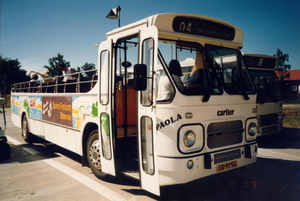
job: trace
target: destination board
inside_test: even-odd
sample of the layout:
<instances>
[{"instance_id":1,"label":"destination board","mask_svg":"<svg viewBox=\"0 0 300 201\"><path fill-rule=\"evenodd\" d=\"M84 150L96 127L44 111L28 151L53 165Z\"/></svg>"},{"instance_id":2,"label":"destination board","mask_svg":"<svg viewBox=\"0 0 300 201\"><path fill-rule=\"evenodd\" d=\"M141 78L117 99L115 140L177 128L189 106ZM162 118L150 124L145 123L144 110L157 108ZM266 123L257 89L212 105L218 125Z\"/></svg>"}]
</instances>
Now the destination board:
<instances>
[{"instance_id":1,"label":"destination board","mask_svg":"<svg viewBox=\"0 0 300 201\"><path fill-rule=\"evenodd\" d=\"M235 32L234 28L218 23L202 19L190 17L184 17L178 16L180 17L175 17L173 21L173 30L176 32L180 32L189 34L202 36L220 39L232 41L233 40L235 36Z\"/></svg>"}]
</instances>

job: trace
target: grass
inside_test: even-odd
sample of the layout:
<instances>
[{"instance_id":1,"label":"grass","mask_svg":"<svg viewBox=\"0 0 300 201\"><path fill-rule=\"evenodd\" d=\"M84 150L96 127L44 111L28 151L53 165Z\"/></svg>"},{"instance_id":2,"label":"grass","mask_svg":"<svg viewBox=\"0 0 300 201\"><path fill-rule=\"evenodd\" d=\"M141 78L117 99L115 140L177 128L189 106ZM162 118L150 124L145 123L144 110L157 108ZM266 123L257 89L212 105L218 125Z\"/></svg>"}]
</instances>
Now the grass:
<instances>
[{"instance_id":1,"label":"grass","mask_svg":"<svg viewBox=\"0 0 300 201\"><path fill-rule=\"evenodd\" d=\"M298 109L283 109L283 127L288 128L300 128L300 108L296 108Z\"/></svg>"}]
</instances>

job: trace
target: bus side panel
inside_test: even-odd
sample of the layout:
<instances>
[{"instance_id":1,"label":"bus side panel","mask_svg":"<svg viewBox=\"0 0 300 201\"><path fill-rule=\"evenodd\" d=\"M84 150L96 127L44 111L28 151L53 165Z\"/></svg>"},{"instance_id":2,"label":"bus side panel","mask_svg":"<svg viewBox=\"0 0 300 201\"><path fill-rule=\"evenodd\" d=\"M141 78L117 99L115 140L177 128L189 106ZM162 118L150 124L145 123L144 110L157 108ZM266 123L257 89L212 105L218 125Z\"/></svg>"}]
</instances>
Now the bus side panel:
<instances>
[{"instance_id":1,"label":"bus side panel","mask_svg":"<svg viewBox=\"0 0 300 201\"><path fill-rule=\"evenodd\" d=\"M53 142L58 145L63 147L80 155L82 155L82 137L84 128L87 123L92 123L97 124L97 117L98 104L96 96L90 95L92 96L74 96L64 97L65 99L58 97L51 98L53 103L62 105L62 107L55 106L56 110L58 110L53 113L60 113L56 115L59 120L51 120L55 124L53 125L46 123L44 125L44 130L47 140ZM43 106L45 106L46 101L43 101ZM63 102L61 103L62 99L66 102ZM56 124L61 124L61 125Z\"/></svg>"},{"instance_id":2,"label":"bus side panel","mask_svg":"<svg viewBox=\"0 0 300 201\"><path fill-rule=\"evenodd\" d=\"M96 124L98 117L98 108L97 95L93 94L86 96L76 96L68 95L60 96L59 94L55 94L55 96L41 96L22 94L17 96L13 95L11 99L12 101L12 120L15 126L21 128L21 124L22 114L25 113L27 117L29 130L32 134L36 135L76 153L82 155L82 133L84 125L88 122L92 122Z\"/></svg>"},{"instance_id":3,"label":"bus side panel","mask_svg":"<svg viewBox=\"0 0 300 201\"><path fill-rule=\"evenodd\" d=\"M76 131L61 127L57 127L57 136L58 134L57 140L58 138L57 144L65 148L74 152L76 151L75 146L75 135Z\"/></svg>"},{"instance_id":4,"label":"bus side panel","mask_svg":"<svg viewBox=\"0 0 300 201\"><path fill-rule=\"evenodd\" d=\"M56 127L57 129L57 126L46 123L44 123L43 128L43 134L45 135L45 139L51 142L57 142L57 135L58 133Z\"/></svg>"},{"instance_id":5,"label":"bus side panel","mask_svg":"<svg viewBox=\"0 0 300 201\"><path fill-rule=\"evenodd\" d=\"M24 108L21 104L21 102L22 102L20 98L21 98L20 96L16 96L12 94L11 97L11 114L12 114L11 116L13 124L18 127L21 128L21 117L23 110L24 112Z\"/></svg>"},{"instance_id":6,"label":"bus side panel","mask_svg":"<svg viewBox=\"0 0 300 201\"><path fill-rule=\"evenodd\" d=\"M11 118L13 123L16 127L21 128L21 116L17 114L12 113Z\"/></svg>"},{"instance_id":7,"label":"bus side panel","mask_svg":"<svg viewBox=\"0 0 300 201\"><path fill-rule=\"evenodd\" d=\"M36 119L28 118L28 120L29 132L38 136L44 138L43 127L43 122L35 120Z\"/></svg>"}]
</instances>

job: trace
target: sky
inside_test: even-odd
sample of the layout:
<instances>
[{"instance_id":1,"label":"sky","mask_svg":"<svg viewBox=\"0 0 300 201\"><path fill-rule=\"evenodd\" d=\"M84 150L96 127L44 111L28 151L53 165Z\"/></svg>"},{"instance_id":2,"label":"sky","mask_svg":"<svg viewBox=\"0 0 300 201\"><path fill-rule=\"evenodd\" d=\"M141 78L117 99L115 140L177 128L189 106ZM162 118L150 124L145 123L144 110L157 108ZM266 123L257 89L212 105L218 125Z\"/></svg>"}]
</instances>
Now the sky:
<instances>
[{"instance_id":1,"label":"sky","mask_svg":"<svg viewBox=\"0 0 300 201\"><path fill-rule=\"evenodd\" d=\"M203 15L223 20L240 28L245 33L242 52L247 53L256 53L274 55L278 47L284 53L289 55L289 61L285 64L290 64L292 70L300 70L300 0L294 0L171 0L88 0L0 0L1 4L0 45L0 55L5 58L18 59L23 70L45 72L44 66L49 65L48 60L59 53L63 55L65 60L70 62L72 68L83 66L86 62L97 64L97 55L98 51L96 46L106 39L106 33L118 27L118 20L105 18L110 10L119 6L121 7L120 18L121 27L158 13L187 13Z\"/></svg>"}]
</instances>

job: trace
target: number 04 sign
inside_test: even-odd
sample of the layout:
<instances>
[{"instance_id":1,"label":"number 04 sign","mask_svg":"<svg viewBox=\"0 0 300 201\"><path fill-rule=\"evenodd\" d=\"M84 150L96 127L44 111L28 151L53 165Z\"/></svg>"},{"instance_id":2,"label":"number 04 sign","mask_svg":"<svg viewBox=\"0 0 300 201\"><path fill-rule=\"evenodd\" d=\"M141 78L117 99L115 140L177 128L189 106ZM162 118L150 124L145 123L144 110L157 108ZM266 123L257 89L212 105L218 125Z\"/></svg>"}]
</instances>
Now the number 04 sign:
<instances>
[{"instance_id":1,"label":"number 04 sign","mask_svg":"<svg viewBox=\"0 0 300 201\"><path fill-rule=\"evenodd\" d=\"M220 24L216 22L208 21L203 19L188 17L181 17L179 16L174 18L173 23L173 29L175 32L179 32L196 35L209 37L226 40L232 41L234 39L235 35L235 30L231 27L225 26L227 25Z\"/></svg>"}]
</instances>

